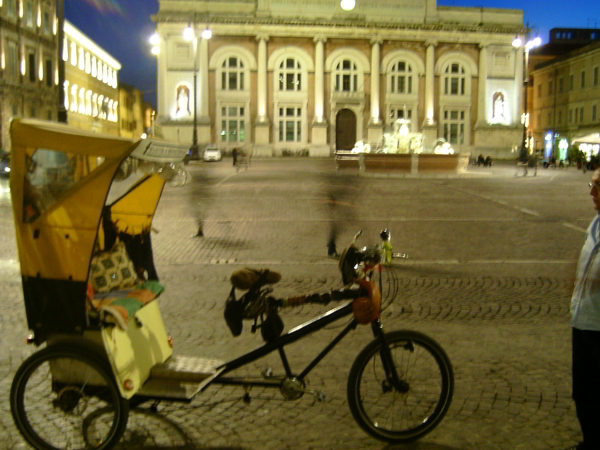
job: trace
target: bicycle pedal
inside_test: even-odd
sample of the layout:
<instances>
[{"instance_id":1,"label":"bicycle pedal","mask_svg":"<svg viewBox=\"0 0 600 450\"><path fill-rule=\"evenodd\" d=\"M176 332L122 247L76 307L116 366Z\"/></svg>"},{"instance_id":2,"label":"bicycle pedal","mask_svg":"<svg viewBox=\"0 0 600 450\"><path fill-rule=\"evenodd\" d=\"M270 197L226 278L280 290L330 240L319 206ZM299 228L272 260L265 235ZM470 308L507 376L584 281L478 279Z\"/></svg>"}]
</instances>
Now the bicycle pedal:
<instances>
[{"instance_id":1,"label":"bicycle pedal","mask_svg":"<svg viewBox=\"0 0 600 450\"><path fill-rule=\"evenodd\" d=\"M320 402L324 402L328 399L323 391L315 391L314 394L316 400Z\"/></svg>"}]
</instances>

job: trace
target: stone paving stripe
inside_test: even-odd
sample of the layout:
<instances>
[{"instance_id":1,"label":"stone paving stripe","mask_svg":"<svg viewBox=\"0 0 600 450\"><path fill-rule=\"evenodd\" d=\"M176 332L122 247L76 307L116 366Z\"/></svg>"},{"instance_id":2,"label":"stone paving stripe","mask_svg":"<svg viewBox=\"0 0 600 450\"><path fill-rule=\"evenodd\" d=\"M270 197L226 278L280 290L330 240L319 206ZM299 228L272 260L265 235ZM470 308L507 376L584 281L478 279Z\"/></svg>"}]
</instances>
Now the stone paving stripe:
<instances>
[{"instance_id":1,"label":"stone paving stripe","mask_svg":"<svg viewBox=\"0 0 600 450\"><path fill-rule=\"evenodd\" d=\"M233 173L225 177L215 184L214 187L220 186L220 185L224 183L231 178L237 174L237 172L235 173Z\"/></svg>"},{"instance_id":2,"label":"stone paving stripe","mask_svg":"<svg viewBox=\"0 0 600 450\"><path fill-rule=\"evenodd\" d=\"M539 217L540 215L538 212L531 210L527 208L517 208L522 212L531 215Z\"/></svg>"},{"instance_id":3,"label":"stone paving stripe","mask_svg":"<svg viewBox=\"0 0 600 450\"><path fill-rule=\"evenodd\" d=\"M573 229L577 231L580 231L584 233L587 231L586 229L582 228L570 223L566 222L565 221L562 225L569 228Z\"/></svg>"}]
</instances>

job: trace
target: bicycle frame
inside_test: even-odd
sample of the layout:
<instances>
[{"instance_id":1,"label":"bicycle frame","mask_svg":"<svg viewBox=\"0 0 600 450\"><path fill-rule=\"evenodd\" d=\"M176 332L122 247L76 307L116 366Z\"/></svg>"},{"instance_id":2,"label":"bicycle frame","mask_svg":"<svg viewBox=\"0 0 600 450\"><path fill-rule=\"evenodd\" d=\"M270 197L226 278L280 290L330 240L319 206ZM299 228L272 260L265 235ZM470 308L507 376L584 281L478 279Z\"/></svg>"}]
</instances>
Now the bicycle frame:
<instances>
[{"instance_id":1,"label":"bicycle frame","mask_svg":"<svg viewBox=\"0 0 600 450\"><path fill-rule=\"evenodd\" d=\"M257 360L278 349L285 372L286 377L293 377L303 381L308 374L349 332L357 327L358 323L354 318L298 375L294 375L284 352L284 347L299 340L337 320L353 313L352 302L346 304L333 309L309 321L294 328L277 339L220 366L216 369L224 369L218 377L210 383L234 385L271 387L278 388L282 385L279 379L271 381L267 380L252 381L246 377L224 377L225 374ZM379 319L372 323L374 337L384 339L383 329ZM389 374L395 380L397 376L393 366L384 361L386 367L393 367ZM388 359L389 355L382 355L382 359Z\"/></svg>"}]
</instances>

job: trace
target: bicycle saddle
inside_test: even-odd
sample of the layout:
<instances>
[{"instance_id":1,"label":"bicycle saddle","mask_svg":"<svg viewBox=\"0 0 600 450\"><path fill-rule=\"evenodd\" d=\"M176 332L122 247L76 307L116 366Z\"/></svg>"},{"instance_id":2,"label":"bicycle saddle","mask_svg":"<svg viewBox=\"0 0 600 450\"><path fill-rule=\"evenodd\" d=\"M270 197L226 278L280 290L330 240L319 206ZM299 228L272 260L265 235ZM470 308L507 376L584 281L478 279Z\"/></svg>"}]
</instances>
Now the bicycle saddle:
<instances>
[{"instance_id":1,"label":"bicycle saddle","mask_svg":"<svg viewBox=\"0 0 600 450\"><path fill-rule=\"evenodd\" d=\"M252 289L258 289L267 284L275 284L281 280L281 275L277 272L271 271L268 269L260 269L245 268L234 271L231 275L230 280L233 286L237 289L244 291Z\"/></svg>"}]
</instances>

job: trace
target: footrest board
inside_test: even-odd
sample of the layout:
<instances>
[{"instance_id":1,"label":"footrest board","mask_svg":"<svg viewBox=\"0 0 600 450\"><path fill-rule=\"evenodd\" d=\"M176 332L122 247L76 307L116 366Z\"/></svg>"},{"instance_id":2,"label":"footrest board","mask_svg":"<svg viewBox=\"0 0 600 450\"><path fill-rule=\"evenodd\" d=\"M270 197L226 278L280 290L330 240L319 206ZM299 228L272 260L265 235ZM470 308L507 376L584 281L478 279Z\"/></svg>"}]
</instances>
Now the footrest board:
<instances>
[{"instance_id":1,"label":"footrest board","mask_svg":"<svg viewBox=\"0 0 600 450\"><path fill-rule=\"evenodd\" d=\"M150 397L165 398L186 399L190 400L213 380L223 371L225 367L217 368L224 365L225 361L197 357L173 356L163 363L155 365L151 370L150 377L137 394Z\"/></svg>"}]
</instances>

